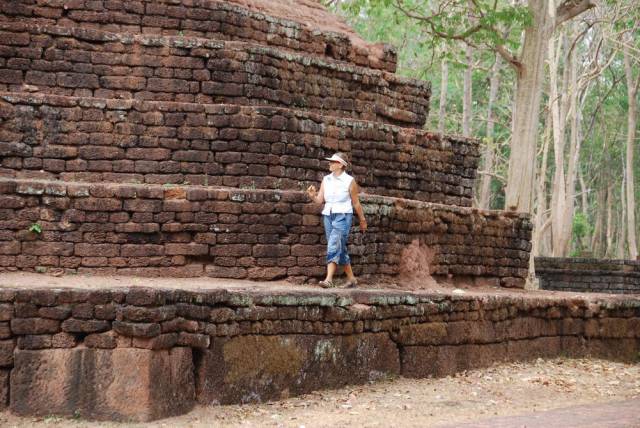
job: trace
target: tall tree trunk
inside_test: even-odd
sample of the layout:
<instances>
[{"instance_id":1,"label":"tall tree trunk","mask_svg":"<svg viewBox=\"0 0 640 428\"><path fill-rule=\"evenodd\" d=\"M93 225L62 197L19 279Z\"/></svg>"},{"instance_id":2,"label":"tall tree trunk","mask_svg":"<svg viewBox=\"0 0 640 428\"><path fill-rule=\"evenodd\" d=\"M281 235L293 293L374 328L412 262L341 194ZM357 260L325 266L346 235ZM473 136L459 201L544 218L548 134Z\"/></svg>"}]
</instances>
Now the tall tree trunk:
<instances>
[{"instance_id":1,"label":"tall tree trunk","mask_svg":"<svg viewBox=\"0 0 640 428\"><path fill-rule=\"evenodd\" d=\"M570 144L568 157L567 180L565 193L566 197L564 216L564 226L562 240L563 246L562 251L564 256L567 256L570 250L575 209L575 200L576 184L579 166L579 158L581 147L581 140L580 127L581 119L580 110L578 104L578 83L577 68L576 49L572 49L569 61L569 109L568 116L571 117L569 138Z\"/></svg>"},{"instance_id":2,"label":"tall tree trunk","mask_svg":"<svg viewBox=\"0 0 640 428\"><path fill-rule=\"evenodd\" d=\"M525 37L521 56L517 68L515 103L512 122L511 154L509 164L505 209L526 212L531 212L536 150L536 138L539 115L542 83L544 78L544 65L548 40L557 26L569 20L594 6L591 0L564 0L555 8L555 1L543 0L528 0L528 8L532 18L532 24L525 29Z\"/></svg>"},{"instance_id":3,"label":"tall tree trunk","mask_svg":"<svg viewBox=\"0 0 640 428\"><path fill-rule=\"evenodd\" d=\"M465 137L471 137L472 104L472 83L473 61L473 54L472 47L468 43L465 49L466 66L464 74L463 87L462 135Z\"/></svg>"},{"instance_id":4,"label":"tall tree trunk","mask_svg":"<svg viewBox=\"0 0 640 428\"><path fill-rule=\"evenodd\" d=\"M544 66L547 43L554 29L554 9L548 0L529 0L529 10L533 18L533 24L526 28L524 44L521 58L521 65L517 71L515 102L512 124L511 153L509 163L505 208L509 210L515 210L523 212L531 212L532 195L536 152L536 139L539 116L542 84L544 77Z\"/></svg>"},{"instance_id":5,"label":"tall tree trunk","mask_svg":"<svg viewBox=\"0 0 640 428\"><path fill-rule=\"evenodd\" d=\"M588 201L589 189L588 189L584 178L584 174L579 169L578 174L578 180L580 188L581 202L581 211L584 216L587 217L589 212L588 207L589 203Z\"/></svg>"},{"instance_id":6,"label":"tall tree trunk","mask_svg":"<svg viewBox=\"0 0 640 428\"><path fill-rule=\"evenodd\" d=\"M637 99L636 99L640 78L634 79L629 50L629 46L625 42L623 51L625 74L627 82L628 102L628 122L626 152L626 177L627 227L627 242L630 259L636 260L638 256L638 250L636 240L635 207L634 172L634 150L637 120Z\"/></svg>"},{"instance_id":7,"label":"tall tree trunk","mask_svg":"<svg viewBox=\"0 0 640 428\"><path fill-rule=\"evenodd\" d=\"M441 82L439 104L438 129L438 131L441 135L444 134L445 126L446 107L447 101L448 75L448 64L445 58L441 63Z\"/></svg>"},{"instance_id":8,"label":"tall tree trunk","mask_svg":"<svg viewBox=\"0 0 640 428\"><path fill-rule=\"evenodd\" d=\"M614 217L613 213L614 197L613 182L612 184L609 178L607 189L607 219L606 238L606 242L605 257L609 258L613 257L614 251Z\"/></svg>"},{"instance_id":9,"label":"tall tree trunk","mask_svg":"<svg viewBox=\"0 0 640 428\"><path fill-rule=\"evenodd\" d=\"M491 202L491 180L492 178L490 174L494 168L495 156L494 125L493 107L496 99L499 86L499 75L500 71L501 57L497 56L491 70L489 95L487 109L486 140L484 150L484 170L486 173L481 177L480 190L479 207L485 209L489 209Z\"/></svg>"},{"instance_id":10,"label":"tall tree trunk","mask_svg":"<svg viewBox=\"0 0 640 428\"><path fill-rule=\"evenodd\" d=\"M566 257L570 252L575 205L575 194L579 155L581 145L579 127L578 88L576 50L571 48L572 42L575 38L575 31L570 26L569 31L572 35L569 40L563 38L563 42L558 47L558 52L554 54L554 39L550 38L549 45L550 100L553 122L555 171L552 190L552 203L551 207L553 246L553 255L557 257ZM569 51L565 59L562 86L562 90L558 92L558 73L560 53L562 48ZM565 174L565 144L566 134L565 125L569 122L569 145L566 162L567 166Z\"/></svg>"},{"instance_id":11,"label":"tall tree trunk","mask_svg":"<svg viewBox=\"0 0 640 428\"><path fill-rule=\"evenodd\" d=\"M568 76L566 72L569 68L566 60L561 90L558 90L558 78L560 58L564 40L559 41L556 53L555 41L552 37L548 42L549 58L549 98L552 124L554 147L554 173L551 192L552 248L552 256L559 257L565 255L565 244L563 239L565 234L565 223L564 214L566 209L567 197L566 193L567 189L564 160L565 152L565 139L566 109L568 82Z\"/></svg>"},{"instance_id":12,"label":"tall tree trunk","mask_svg":"<svg viewBox=\"0 0 640 428\"><path fill-rule=\"evenodd\" d=\"M542 157L538 174L535 196L537 201L535 211L533 235L532 236L532 252L535 256L546 255L548 249L544 244L544 237L550 223L546 222L544 216L547 209L547 197L545 188L548 160L548 155L551 136L550 127L546 126L544 135ZM547 118L547 124L551 122L550 113Z\"/></svg>"},{"instance_id":13,"label":"tall tree trunk","mask_svg":"<svg viewBox=\"0 0 640 428\"><path fill-rule=\"evenodd\" d=\"M603 182L601 183L599 188L596 193L596 206L595 208L596 212L594 229L590 243L590 248L595 257L604 257L605 249L603 236L605 231L604 228L604 222L605 212L607 208L606 206L607 190ZM581 182L584 181L581 175Z\"/></svg>"},{"instance_id":14,"label":"tall tree trunk","mask_svg":"<svg viewBox=\"0 0 640 428\"><path fill-rule=\"evenodd\" d=\"M625 160L623 160L623 178L620 191L621 191L621 212L619 218L618 225L619 223L616 251L616 258L621 259L625 259L625 245L627 237L626 227L627 225L627 198L625 197L626 185L626 169Z\"/></svg>"}]
</instances>

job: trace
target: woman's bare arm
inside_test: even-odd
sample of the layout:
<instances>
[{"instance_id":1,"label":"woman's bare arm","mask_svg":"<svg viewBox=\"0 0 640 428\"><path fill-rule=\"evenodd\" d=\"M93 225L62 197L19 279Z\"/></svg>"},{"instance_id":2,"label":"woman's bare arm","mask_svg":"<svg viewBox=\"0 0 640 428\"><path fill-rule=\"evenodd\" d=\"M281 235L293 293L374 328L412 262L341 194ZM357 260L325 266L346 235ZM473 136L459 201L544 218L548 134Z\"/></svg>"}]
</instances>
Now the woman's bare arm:
<instances>
[{"instance_id":1,"label":"woman's bare arm","mask_svg":"<svg viewBox=\"0 0 640 428\"><path fill-rule=\"evenodd\" d=\"M367 224L362 207L359 200L359 187L354 179L349 187L349 191L351 198L353 208L357 215L359 220L359 227L362 232L366 231L367 227Z\"/></svg>"},{"instance_id":2,"label":"woman's bare arm","mask_svg":"<svg viewBox=\"0 0 640 428\"><path fill-rule=\"evenodd\" d=\"M320 189L321 190L317 191L314 185L309 186L307 190L307 193L314 203L319 204L325 203L324 202L324 180L321 184Z\"/></svg>"}]
</instances>

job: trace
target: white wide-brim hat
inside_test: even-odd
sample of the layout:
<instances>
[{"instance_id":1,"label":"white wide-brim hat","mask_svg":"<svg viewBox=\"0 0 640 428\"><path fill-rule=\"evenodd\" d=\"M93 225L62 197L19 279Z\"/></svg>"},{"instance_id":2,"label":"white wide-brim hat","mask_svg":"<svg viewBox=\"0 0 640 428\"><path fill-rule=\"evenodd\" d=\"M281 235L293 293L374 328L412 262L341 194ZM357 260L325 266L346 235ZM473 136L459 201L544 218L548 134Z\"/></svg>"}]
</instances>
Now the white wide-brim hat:
<instances>
[{"instance_id":1,"label":"white wide-brim hat","mask_svg":"<svg viewBox=\"0 0 640 428\"><path fill-rule=\"evenodd\" d=\"M324 158L327 160L331 161L335 161L341 163L345 168L348 167L348 163L338 155L337 154L333 154L330 158Z\"/></svg>"}]
</instances>

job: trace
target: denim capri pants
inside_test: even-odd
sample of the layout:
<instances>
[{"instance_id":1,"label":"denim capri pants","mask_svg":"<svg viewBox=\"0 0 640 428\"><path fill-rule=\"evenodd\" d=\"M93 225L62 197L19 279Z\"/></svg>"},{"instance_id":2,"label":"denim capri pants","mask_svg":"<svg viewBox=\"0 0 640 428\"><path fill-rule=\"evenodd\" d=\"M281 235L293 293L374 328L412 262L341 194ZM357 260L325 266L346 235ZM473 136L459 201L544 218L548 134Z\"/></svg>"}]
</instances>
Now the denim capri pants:
<instances>
[{"instance_id":1,"label":"denim capri pants","mask_svg":"<svg viewBox=\"0 0 640 428\"><path fill-rule=\"evenodd\" d=\"M348 237L352 222L353 213L333 213L328 215L323 215L323 220L327 245L327 264L332 262L341 265L346 265L350 264L350 258L347 251L347 245Z\"/></svg>"}]
</instances>

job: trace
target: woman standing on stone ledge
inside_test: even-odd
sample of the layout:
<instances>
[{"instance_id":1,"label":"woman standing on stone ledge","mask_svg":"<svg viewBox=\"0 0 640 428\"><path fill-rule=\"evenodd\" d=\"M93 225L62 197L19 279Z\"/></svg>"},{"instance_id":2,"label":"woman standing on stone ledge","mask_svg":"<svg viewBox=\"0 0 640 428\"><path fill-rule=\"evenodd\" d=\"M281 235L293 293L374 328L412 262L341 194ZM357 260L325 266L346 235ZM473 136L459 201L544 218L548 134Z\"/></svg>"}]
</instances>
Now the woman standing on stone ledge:
<instances>
[{"instance_id":1,"label":"woman standing on stone ledge","mask_svg":"<svg viewBox=\"0 0 640 428\"><path fill-rule=\"evenodd\" d=\"M319 284L325 288L336 287L333 278L338 265L342 265L347 278L346 288L357 286L357 280L354 275L350 262L350 258L346 248L354 210L358 216L360 229L363 233L368 228L358 196L359 188L353 177L347 174L346 170L349 166L345 153L335 153L331 158L324 158L330 161L329 167L330 173L323 178L319 192L312 184L306 191L314 203L325 203L322 213L327 245L327 271L326 278Z\"/></svg>"}]
</instances>

